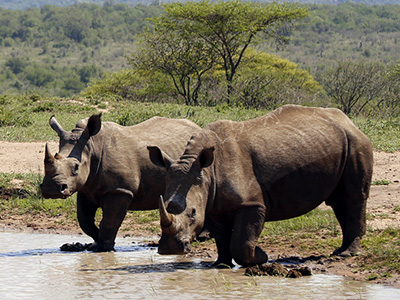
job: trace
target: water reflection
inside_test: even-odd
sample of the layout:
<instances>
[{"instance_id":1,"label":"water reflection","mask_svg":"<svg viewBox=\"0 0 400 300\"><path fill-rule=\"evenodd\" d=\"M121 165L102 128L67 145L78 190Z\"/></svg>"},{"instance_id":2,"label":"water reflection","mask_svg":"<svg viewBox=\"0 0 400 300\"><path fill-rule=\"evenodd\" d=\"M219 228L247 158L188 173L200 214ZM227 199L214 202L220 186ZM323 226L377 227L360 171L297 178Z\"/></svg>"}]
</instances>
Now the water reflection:
<instances>
[{"instance_id":1,"label":"water reflection","mask_svg":"<svg viewBox=\"0 0 400 300\"><path fill-rule=\"evenodd\" d=\"M0 299L128 299L271 299L396 299L400 299L400 290L379 285L362 283L339 276L315 275L298 279L292 279L261 277L245 277L243 269L223 270L209 269L211 261L191 260L172 255L164 256L158 255L155 248L139 246L134 239L117 239L117 251L108 253L74 252L67 253L59 251L59 246L66 242L80 240L85 243L85 237L56 235L0 232Z\"/></svg>"}]
</instances>

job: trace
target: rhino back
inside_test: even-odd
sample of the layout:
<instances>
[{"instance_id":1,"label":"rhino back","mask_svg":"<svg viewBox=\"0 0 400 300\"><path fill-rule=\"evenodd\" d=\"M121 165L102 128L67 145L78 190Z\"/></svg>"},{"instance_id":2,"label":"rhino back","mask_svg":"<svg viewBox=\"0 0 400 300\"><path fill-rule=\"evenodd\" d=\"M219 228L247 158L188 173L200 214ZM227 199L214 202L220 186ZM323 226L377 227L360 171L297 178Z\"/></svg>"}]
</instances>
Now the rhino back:
<instances>
[{"instance_id":1,"label":"rhino back","mask_svg":"<svg viewBox=\"0 0 400 300\"><path fill-rule=\"evenodd\" d=\"M173 158L177 158L191 135L202 129L194 123L188 120L170 119L158 117L154 117L137 125L127 127L111 122L103 122L101 131L93 139L92 146L93 150L92 159L93 165L91 169L91 176L85 189L85 193L90 193L94 199L100 195L118 189L125 189L131 191L135 197L130 209L153 209L158 207L158 196L164 192L165 186L164 178L165 174L163 169L152 164L149 158L147 146L154 145L159 147Z\"/></svg>"},{"instance_id":2,"label":"rhino back","mask_svg":"<svg viewBox=\"0 0 400 300\"><path fill-rule=\"evenodd\" d=\"M293 217L309 211L327 199L337 185L344 171L347 161L358 153L365 153L367 168L372 169L372 149L368 139L341 111L334 109L311 108L289 105L281 108L267 115L245 122L219 121L207 127L216 133L219 138L220 144L216 159L217 179L220 189L217 196L221 198L216 203L216 211L223 210L223 204L227 201L239 206L262 198L267 209L267 220L279 220ZM291 210L296 215L291 215Z\"/></svg>"}]
</instances>

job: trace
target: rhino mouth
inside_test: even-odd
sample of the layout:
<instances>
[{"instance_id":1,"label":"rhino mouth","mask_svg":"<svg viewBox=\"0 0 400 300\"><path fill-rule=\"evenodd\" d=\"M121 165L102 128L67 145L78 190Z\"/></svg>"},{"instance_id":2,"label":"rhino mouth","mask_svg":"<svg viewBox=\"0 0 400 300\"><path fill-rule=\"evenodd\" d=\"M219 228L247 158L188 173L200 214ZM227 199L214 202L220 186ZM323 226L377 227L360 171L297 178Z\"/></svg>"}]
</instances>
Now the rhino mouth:
<instances>
[{"instance_id":1,"label":"rhino mouth","mask_svg":"<svg viewBox=\"0 0 400 300\"><path fill-rule=\"evenodd\" d=\"M189 253L191 249L190 248L190 242L185 240L186 241L181 241L177 239L175 238L177 237L168 237L162 236L159 242L158 253L162 255L170 255L174 254L177 255L181 255Z\"/></svg>"},{"instance_id":2,"label":"rhino mouth","mask_svg":"<svg viewBox=\"0 0 400 300\"><path fill-rule=\"evenodd\" d=\"M73 194L71 192L68 188L67 185L62 185L59 190L60 191L54 192L49 192L48 190L47 192L45 187L41 185L40 187L41 189L41 193L43 198L50 199L58 199L60 198L65 199Z\"/></svg>"},{"instance_id":3,"label":"rhino mouth","mask_svg":"<svg viewBox=\"0 0 400 300\"><path fill-rule=\"evenodd\" d=\"M68 186L66 185L62 185L60 192L60 194L64 196L66 198L70 196L72 194L68 188Z\"/></svg>"}]
</instances>

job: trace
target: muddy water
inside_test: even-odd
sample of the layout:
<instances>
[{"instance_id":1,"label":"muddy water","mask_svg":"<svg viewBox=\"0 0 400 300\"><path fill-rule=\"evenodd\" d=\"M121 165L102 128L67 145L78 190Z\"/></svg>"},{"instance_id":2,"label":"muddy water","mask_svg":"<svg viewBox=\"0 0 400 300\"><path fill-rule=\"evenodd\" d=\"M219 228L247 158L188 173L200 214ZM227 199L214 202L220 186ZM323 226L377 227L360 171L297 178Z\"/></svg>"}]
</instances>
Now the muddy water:
<instances>
[{"instance_id":1,"label":"muddy water","mask_svg":"<svg viewBox=\"0 0 400 300\"><path fill-rule=\"evenodd\" d=\"M223 270L208 269L210 261L189 260L179 256L159 256L156 249L142 246L138 240L128 239L117 239L116 253L91 253L87 252L67 253L59 251L58 247L66 242L91 242L88 238L81 236L74 236L4 232L0 232L0 299L175 299L336 299L400 299L400 290L379 285L362 283L339 276L315 275L298 279L291 279L260 277L245 277L243 269Z\"/></svg>"}]
</instances>

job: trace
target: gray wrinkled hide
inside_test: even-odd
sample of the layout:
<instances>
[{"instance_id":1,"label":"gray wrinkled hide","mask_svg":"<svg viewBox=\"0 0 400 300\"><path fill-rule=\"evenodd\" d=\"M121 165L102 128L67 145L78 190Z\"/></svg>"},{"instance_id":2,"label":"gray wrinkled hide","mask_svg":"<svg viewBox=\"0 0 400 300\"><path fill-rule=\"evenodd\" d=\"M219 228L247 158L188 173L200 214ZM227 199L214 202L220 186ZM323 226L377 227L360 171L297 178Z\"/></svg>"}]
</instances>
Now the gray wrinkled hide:
<instances>
[{"instance_id":1,"label":"gray wrinkled hide","mask_svg":"<svg viewBox=\"0 0 400 300\"><path fill-rule=\"evenodd\" d=\"M343 244L333 253L345 255L354 254L361 252L360 240L365 231L365 212L371 179L373 163L373 153L370 140L338 109L309 108L292 105L287 105L259 118L243 122L219 121L210 124L190 140L180 160L170 160L167 176L168 183L165 195L165 201L168 212L174 214L177 222L185 209L189 206L197 205L197 212L204 210L206 226L216 240L218 249L218 259L216 264L232 265L232 259L242 265L262 264L269 258L256 244L265 221L274 221L296 217L308 212L324 202L332 207L342 228L343 234Z\"/></svg>"},{"instance_id":2,"label":"gray wrinkled hide","mask_svg":"<svg viewBox=\"0 0 400 300\"><path fill-rule=\"evenodd\" d=\"M177 158L191 136L201 128L189 120L179 120L154 117L135 126L126 127L110 122L101 122L100 117L95 115L88 119L80 120L71 132L65 131L53 116L50 120L50 125L60 137L59 152L53 156L47 149L45 160L45 177L41 186L43 196L47 198L65 198L77 192L77 213L79 223L83 231L94 239L93 251L108 251L113 249L115 237L127 210L144 210L157 209L159 196L163 194L165 189L165 170L152 164L148 156L147 144L155 145L161 148L172 157ZM103 217L98 229L94 222L94 214L99 207L103 210Z\"/></svg>"}]
</instances>

